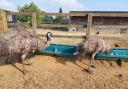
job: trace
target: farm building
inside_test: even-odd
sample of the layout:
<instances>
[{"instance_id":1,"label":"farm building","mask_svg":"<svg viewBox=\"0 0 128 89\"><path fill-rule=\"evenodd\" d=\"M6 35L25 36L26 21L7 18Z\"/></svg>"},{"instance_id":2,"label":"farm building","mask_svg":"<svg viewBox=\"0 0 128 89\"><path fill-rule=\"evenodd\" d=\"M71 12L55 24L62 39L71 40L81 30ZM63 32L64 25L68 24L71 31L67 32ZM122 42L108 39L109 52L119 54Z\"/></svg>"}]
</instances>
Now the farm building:
<instances>
[{"instance_id":1,"label":"farm building","mask_svg":"<svg viewBox=\"0 0 128 89\"><path fill-rule=\"evenodd\" d=\"M17 16L15 15L7 15L7 21L10 22L16 22L17 20ZM3 11L7 13L8 12L13 12L11 11L0 9L0 11Z\"/></svg>"},{"instance_id":2,"label":"farm building","mask_svg":"<svg viewBox=\"0 0 128 89\"><path fill-rule=\"evenodd\" d=\"M71 16L69 20L69 23L72 24L77 24L82 26L76 28L76 30L81 31L85 31L87 29L88 17L89 14L93 15L91 16L92 20L91 24L91 28L95 31L100 30L98 31L105 32L112 32L116 33L115 32L123 34L126 33L128 33L128 12L120 11L70 11L70 13L83 13L88 14L84 16ZM72 28L68 29L71 30L72 30Z\"/></svg>"}]
</instances>

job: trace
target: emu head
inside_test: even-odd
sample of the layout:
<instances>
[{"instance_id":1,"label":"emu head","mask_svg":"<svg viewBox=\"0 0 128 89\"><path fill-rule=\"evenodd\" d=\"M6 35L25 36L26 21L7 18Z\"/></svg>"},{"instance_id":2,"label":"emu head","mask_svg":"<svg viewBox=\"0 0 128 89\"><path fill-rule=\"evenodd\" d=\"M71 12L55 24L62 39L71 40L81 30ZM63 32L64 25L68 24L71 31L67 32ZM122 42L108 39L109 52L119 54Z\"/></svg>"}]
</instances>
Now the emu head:
<instances>
[{"instance_id":1,"label":"emu head","mask_svg":"<svg viewBox=\"0 0 128 89\"><path fill-rule=\"evenodd\" d=\"M82 36L82 39L86 40L87 38L87 36Z\"/></svg>"},{"instance_id":2,"label":"emu head","mask_svg":"<svg viewBox=\"0 0 128 89\"><path fill-rule=\"evenodd\" d=\"M46 37L46 41L51 41L52 33L51 32L47 32Z\"/></svg>"},{"instance_id":3,"label":"emu head","mask_svg":"<svg viewBox=\"0 0 128 89\"><path fill-rule=\"evenodd\" d=\"M99 30L98 32L97 30L96 34L100 34Z\"/></svg>"}]
</instances>

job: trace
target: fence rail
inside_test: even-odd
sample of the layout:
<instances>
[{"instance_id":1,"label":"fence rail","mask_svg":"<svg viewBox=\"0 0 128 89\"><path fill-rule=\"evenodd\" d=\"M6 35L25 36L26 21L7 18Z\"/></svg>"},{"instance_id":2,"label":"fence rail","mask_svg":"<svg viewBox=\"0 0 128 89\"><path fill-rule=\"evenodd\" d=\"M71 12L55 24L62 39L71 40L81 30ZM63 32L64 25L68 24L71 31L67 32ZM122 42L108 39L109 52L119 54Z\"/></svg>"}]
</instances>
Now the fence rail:
<instances>
[{"instance_id":1,"label":"fence rail","mask_svg":"<svg viewBox=\"0 0 128 89\"><path fill-rule=\"evenodd\" d=\"M37 15L41 15L46 16L44 15L49 16L87 16L88 14L92 14L92 16L100 16L113 17L128 17L128 13L92 13L94 12L90 13L45 13L41 12L43 13L37 13ZM35 12L5 12L9 15L33 15L31 14Z\"/></svg>"},{"instance_id":2,"label":"fence rail","mask_svg":"<svg viewBox=\"0 0 128 89\"><path fill-rule=\"evenodd\" d=\"M32 15L33 12L6 12L7 15L15 15L19 16L24 15Z\"/></svg>"},{"instance_id":3,"label":"fence rail","mask_svg":"<svg viewBox=\"0 0 128 89\"><path fill-rule=\"evenodd\" d=\"M95 25L94 28L128 28L128 25Z\"/></svg>"},{"instance_id":4,"label":"fence rail","mask_svg":"<svg viewBox=\"0 0 128 89\"><path fill-rule=\"evenodd\" d=\"M104 35L98 35L104 38L105 39L122 39L127 40L128 35L106 35L108 36ZM52 36L55 38L70 38L81 39L85 37L86 35L87 34L83 35L76 35L78 36L70 35L61 35L57 34ZM37 36L42 37L47 36L44 34L37 34Z\"/></svg>"},{"instance_id":5,"label":"fence rail","mask_svg":"<svg viewBox=\"0 0 128 89\"><path fill-rule=\"evenodd\" d=\"M83 25L71 24L41 24L37 26L40 27L51 27L49 28L56 27L67 27L65 28L73 27L77 28L82 26Z\"/></svg>"},{"instance_id":6,"label":"fence rail","mask_svg":"<svg viewBox=\"0 0 128 89\"><path fill-rule=\"evenodd\" d=\"M43 13L28 12L8 12L5 14L10 15L19 15L17 16L24 15L28 15L32 16L32 24L33 34L34 34L36 33L37 25L36 17L39 15L46 16L70 16L68 17L73 16L85 16L87 18L87 22L84 23L87 24L86 35L88 36L93 32L92 29L93 29L92 27L92 23L93 17L97 17L101 16L106 17L128 17L128 13L118 13L112 12L114 13L110 12L112 13L92 13L94 12L90 13L45 13L41 12ZM128 25L96 25L95 28L128 28ZM56 25L50 24L44 24L38 26L49 27L73 27L71 26L76 27L80 27L80 25L74 25L70 24L70 22L69 20L69 24L67 25L60 25L54 24ZM70 20L70 18L68 19Z\"/></svg>"}]
</instances>

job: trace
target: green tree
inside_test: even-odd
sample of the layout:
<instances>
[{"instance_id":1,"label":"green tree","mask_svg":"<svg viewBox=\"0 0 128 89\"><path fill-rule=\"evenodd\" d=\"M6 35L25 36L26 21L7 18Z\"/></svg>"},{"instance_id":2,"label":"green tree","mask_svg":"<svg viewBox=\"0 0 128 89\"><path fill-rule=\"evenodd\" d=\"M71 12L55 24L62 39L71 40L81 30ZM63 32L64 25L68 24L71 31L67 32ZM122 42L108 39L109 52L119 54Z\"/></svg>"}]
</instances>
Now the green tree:
<instances>
[{"instance_id":1,"label":"green tree","mask_svg":"<svg viewBox=\"0 0 128 89\"><path fill-rule=\"evenodd\" d=\"M68 18L65 16L56 16L55 20L53 21L56 23L60 23L60 24L65 22ZM59 13L63 13L63 11L61 7L59 9Z\"/></svg>"},{"instance_id":2,"label":"green tree","mask_svg":"<svg viewBox=\"0 0 128 89\"><path fill-rule=\"evenodd\" d=\"M42 12L41 9L32 2L30 4L26 4L23 6L22 7L18 6L17 10L18 8L18 12L32 12L41 13ZM19 16L18 19L19 21L24 22L28 22L28 20L31 24L32 20L32 18L33 17L29 16L25 15L27 16ZM42 18L44 17L41 16L37 16L37 22L39 25L42 21Z\"/></svg>"},{"instance_id":3,"label":"green tree","mask_svg":"<svg viewBox=\"0 0 128 89\"><path fill-rule=\"evenodd\" d=\"M53 17L51 16L44 16L43 21L43 23L53 23Z\"/></svg>"},{"instance_id":4,"label":"green tree","mask_svg":"<svg viewBox=\"0 0 128 89\"><path fill-rule=\"evenodd\" d=\"M59 9L59 13L63 13L63 11L61 7Z\"/></svg>"}]
</instances>

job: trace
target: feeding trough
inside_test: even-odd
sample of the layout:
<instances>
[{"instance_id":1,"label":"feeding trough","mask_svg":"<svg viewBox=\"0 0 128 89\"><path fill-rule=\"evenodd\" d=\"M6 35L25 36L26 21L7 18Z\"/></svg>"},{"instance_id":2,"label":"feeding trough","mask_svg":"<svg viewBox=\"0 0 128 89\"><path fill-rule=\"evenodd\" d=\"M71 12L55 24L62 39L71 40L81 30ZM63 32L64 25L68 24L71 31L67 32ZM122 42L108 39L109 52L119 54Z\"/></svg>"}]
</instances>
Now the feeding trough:
<instances>
[{"instance_id":1,"label":"feeding trough","mask_svg":"<svg viewBox=\"0 0 128 89\"><path fill-rule=\"evenodd\" d=\"M46 54L59 56L70 57L76 57L77 56L76 51L77 46L66 45L56 44L51 44L50 46L44 49L42 49L39 51L43 54ZM119 60L128 61L128 48L111 48L108 54L102 53L104 52L99 52L96 54L96 58L98 59L113 60Z\"/></svg>"},{"instance_id":2,"label":"feeding trough","mask_svg":"<svg viewBox=\"0 0 128 89\"><path fill-rule=\"evenodd\" d=\"M47 54L59 56L72 57L73 57L77 56L76 51L76 46L65 45L55 44L50 44L50 46L44 49L41 49L40 52L44 54Z\"/></svg>"},{"instance_id":3,"label":"feeding trough","mask_svg":"<svg viewBox=\"0 0 128 89\"><path fill-rule=\"evenodd\" d=\"M104 52L99 52L96 54L96 58L100 59L113 60L117 60L128 61L128 48L111 48L108 54L102 53Z\"/></svg>"}]
</instances>

